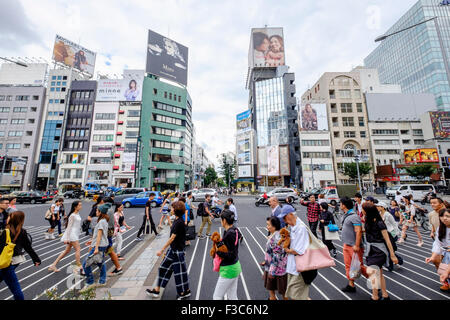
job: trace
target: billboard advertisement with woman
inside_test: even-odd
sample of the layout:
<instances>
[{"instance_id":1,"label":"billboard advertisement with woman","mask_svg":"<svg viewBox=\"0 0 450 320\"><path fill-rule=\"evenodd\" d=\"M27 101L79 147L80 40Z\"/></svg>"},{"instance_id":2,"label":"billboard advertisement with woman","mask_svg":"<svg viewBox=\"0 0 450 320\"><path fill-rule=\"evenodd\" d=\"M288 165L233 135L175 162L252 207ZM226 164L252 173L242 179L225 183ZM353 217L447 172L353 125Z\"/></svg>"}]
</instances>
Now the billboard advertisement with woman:
<instances>
[{"instance_id":1,"label":"billboard advertisement with woman","mask_svg":"<svg viewBox=\"0 0 450 320\"><path fill-rule=\"evenodd\" d=\"M53 51L53 60L57 62L62 63L68 66L93 75L94 71L96 57L96 53L85 48L58 35L56 35L56 38Z\"/></svg>"},{"instance_id":2,"label":"billboard advertisement with woman","mask_svg":"<svg viewBox=\"0 0 450 320\"><path fill-rule=\"evenodd\" d=\"M283 28L253 28L252 30L249 54L249 67L275 67L285 65L285 48L284 43Z\"/></svg>"},{"instance_id":3,"label":"billboard advertisement with woman","mask_svg":"<svg viewBox=\"0 0 450 320\"><path fill-rule=\"evenodd\" d=\"M144 70L124 70L123 79L99 79L97 87L96 101L142 101L142 89L144 74Z\"/></svg>"},{"instance_id":4,"label":"billboard advertisement with woman","mask_svg":"<svg viewBox=\"0 0 450 320\"><path fill-rule=\"evenodd\" d=\"M318 131L329 130L328 124L326 104L308 103L302 106L300 115L301 121L301 129L305 131Z\"/></svg>"}]
</instances>

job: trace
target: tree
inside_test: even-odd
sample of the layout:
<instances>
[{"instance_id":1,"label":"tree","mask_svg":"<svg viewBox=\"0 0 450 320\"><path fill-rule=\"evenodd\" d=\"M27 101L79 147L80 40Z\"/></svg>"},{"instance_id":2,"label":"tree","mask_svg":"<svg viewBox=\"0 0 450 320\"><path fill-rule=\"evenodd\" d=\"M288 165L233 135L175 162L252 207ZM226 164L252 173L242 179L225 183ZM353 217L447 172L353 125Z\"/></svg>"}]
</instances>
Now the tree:
<instances>
[{"instance_id":1,"label":"tree","mask_svg":"<svg viewBox=\"0 0 450 320\"><path fill-rule=\"evenodd\" d=\"M233 183L233 181L236 174L236 170L237 164L235 157L231 158L227 154L223 153L218 156L219 157L219 161L220 167L219 165L220 173L223 175L226 186L234 184Z\"/></svg>"},{"instance_id":2,"label":"tree","mask_svg":"<svg viewBox=\"0 0 450 320\"><path fill-rule=\"evenodd\" d=\"M423 164L421 165L416 165L409 167L405 167L406 172L411 176L419 180L423 180L428 177L429 177L434 173L436 172L436 168L433 165L429 164Z\"/></svg>"},{"instance_id":3,"label":"tree","mask_svg":"<svg viewBox=\"0 0 450 320\"><path fill-rule=\"evenodd\" d=\"M205 186L208 186L213 183L217 180L217 174L214 168L212 167L208 167L205 171L205 176L204 180Z\"/></svg>"},{"instance_id":4,"label":"tree","mask_svg":"<svg viewBox=\"0 0 450 320\"><path fill-rule=\"evenodd\" d=\"M223 179L224 178L218 178L217 181L217 186L220 187L225 187L227 186Z\"/></svg>"},{"instance_id":5,"label":"tree","mask_svg":"<svg viewBox=\"0 0 450 320\"><path fill-rule=\"evenodd\" d=\"M357 164L354 162L350 163L345 163L344 166L344 174L354 180L357 180L358 178ZM372 168L369 163L366 163L362 162L364 163L359 163L359 170L360 176L361 178L369 174L372 169Z\"/></svg>"}]
</instances>

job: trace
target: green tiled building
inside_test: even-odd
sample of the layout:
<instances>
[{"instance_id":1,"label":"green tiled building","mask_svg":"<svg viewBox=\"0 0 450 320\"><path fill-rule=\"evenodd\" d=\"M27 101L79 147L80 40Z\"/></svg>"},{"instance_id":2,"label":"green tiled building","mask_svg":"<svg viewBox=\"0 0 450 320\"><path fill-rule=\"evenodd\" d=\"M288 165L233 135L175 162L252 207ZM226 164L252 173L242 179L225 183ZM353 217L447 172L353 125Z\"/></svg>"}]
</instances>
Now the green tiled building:
<instances>
[{"instance_id":1,"label":"green tiled building","mask_svg":"<svg viewBox=\"0 0 450 320\"><path fill-rule=\"evenodd\" d=\"M164 82L151 74L144 78L139 140L138 169L137 186L146 187L161 191L168 189L181 191L190 189L191 185L192 141L193 128L192 121L192 101L186 88Z\"/></svg>"}]
</instances>

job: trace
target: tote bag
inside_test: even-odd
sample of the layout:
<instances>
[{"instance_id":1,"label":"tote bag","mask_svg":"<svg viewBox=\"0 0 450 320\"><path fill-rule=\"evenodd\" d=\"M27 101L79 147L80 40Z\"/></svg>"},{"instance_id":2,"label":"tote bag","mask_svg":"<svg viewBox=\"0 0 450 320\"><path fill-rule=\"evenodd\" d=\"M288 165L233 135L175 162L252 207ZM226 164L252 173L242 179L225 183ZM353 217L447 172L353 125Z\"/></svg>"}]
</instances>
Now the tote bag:
<instances>
[{"instance_id":1,"label":"tote bag","mask_svg":"<svg viewBox=\"0 0 450 320\"><path fill-rule=\"evenodd\" d=\"M316 270L325 268L329 267L333 267L336 265L334 261L330 255L327 247L313 235L309 228L302 222L301 222L308 232L310 241L309 245L307 249L303 255L299 255L295 256L296 268L298 272L302 272L312 270Z\"/></svg>"}]
</instances>

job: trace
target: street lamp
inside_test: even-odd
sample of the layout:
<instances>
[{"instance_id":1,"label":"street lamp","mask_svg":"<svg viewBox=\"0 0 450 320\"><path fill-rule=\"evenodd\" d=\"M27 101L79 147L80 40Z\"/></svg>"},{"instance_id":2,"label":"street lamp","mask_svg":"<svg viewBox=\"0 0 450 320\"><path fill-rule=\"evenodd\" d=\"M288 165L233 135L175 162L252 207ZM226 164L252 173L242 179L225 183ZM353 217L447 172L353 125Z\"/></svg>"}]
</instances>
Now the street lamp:
<instances>
[{"instance_id":1,"label":"street lamp","mask_svg":"<svg viewBox=\"0 0 450 320\"><path fill-rule=\"evenodd\" d=\"M436 30L444 62L444 64L446 71L448 83L450 86L450 68L448 62L447 55L444 47L442 38L440 30L437 21L437 16L434 17L408 27L390 34L380 36L375 39L375 42L379 42L384 40L389 37L410 29L411 29L417 26L428 22L432 20L434 21L434 23Z\"/></svg>"},{"instance_id":2,"label":"street lamp","mask_svg":"<svg viewBox=\"0 0 450 320\"><path fill-rule=\"evenodd\" d=\"M11 62L23 67L27 67L29 66L21 62L15 61L2 57L0 57L0 59L4 60L8 62Z\"/></svg>"}]
</instances>

